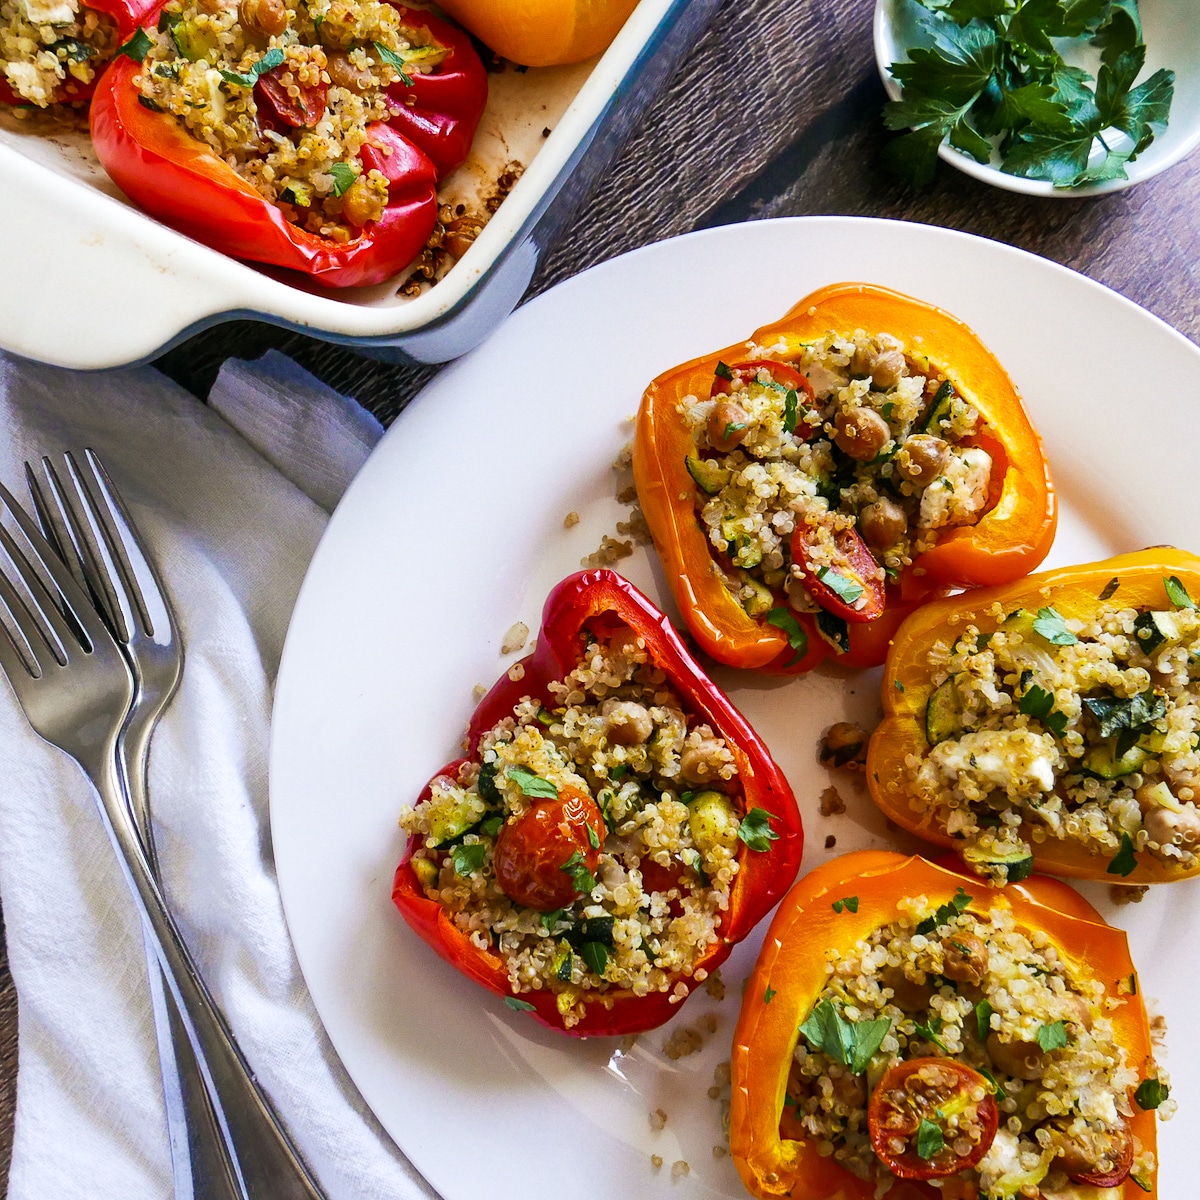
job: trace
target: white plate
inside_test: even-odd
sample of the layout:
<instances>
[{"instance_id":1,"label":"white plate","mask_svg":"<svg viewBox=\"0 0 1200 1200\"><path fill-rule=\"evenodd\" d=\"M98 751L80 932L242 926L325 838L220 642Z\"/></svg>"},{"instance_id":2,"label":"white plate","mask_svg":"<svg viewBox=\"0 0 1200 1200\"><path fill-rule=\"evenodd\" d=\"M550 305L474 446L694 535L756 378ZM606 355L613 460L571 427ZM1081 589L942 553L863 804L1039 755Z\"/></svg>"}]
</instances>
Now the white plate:
<instances>
[{"instance_id":1,"label":"white plate","mask_svg":"<svg viewBox=\"0 0 1200 1200\"><path fill-rule=\"evenodd\" d=\"M544 596L622 517L611 464L626 440L643 386L659 371L742 338L818 286L846 279L874 281L937 303L969 322L1009 368L1045 438L1062 500L1062 520L1050 563L1069 563L1167 541L1194 548L1194 482L1200 472L1194 405L1200 386L1200 350L1132 303L1068 270L999 244L924 226L847 218L806 218L726 227L649 247L577 276L519 310L476 352L445 370L398 419L339 506L303 586L288 637L277 693L271 763L271 825L283 899L304 975L336 1049L377 1117L446 1199L744 1196L731 1164L711 1149L722 1141L719 1105L706 1096L716 1064L727 1058L742 983L760 939L754 935L723 969L729 995L720 1005L699 991L673 1023L715 1012L720 1024L701 1052L673 1063L661 1054L665 1031L647 1034L625 1055L611 1038L580 1042L546 1031L458 975L413 935L390 905L390 878L403 846L396 813L456 751L477 683L491 684L509 660L498 655L502 635L518 618L536 630ZM816 764L819 734L836 719L877 719L877 675L828 670L785 683L724 670L716 675L772 747L796 790L807 828L806 870L847 849L898 845L863 791ZM1182 1197L1200 1174L1200 1139L1187 1135L1200 1109L1200 1040L1194 1022L1194 956L1200 949L1200 891L1189 882L1160 889L1135 907L1113 908L1101 886L1090 893L1129 932L1146 995L1167 1014L1178 1119L1161 1128L1163 1197ZM665 599L652 557L643 550L622 565L636 584ZM817 798L834 781L848 803L844 816L820 817ZM647 1114L661 1106L667 1127L652 1133ZM670 1165L687 1160L691 1174L672 1183ZM570 531L562 521L572 509L583 519Z\"/></svg>"},{"instance_id":2,"label":"white plate","mask_svg":"<svg viewBox=\"0 0 1200 1200\"><path fill-rule=\"evenodd\" d=\"M1200 143L1200 28L1194 0L1140 0L1139 10L1143 23L1147 55L1139 83L1164 66L1175 72L1175 91L1168 124L1141 155L1127 166L1127 178L1070 188L1057 188L1050 182L1007 174L1000 169L998 152L993 154L991 163L980 163L944 142L937 151L941 160L986 183L1014 192L1053 198L1075 198L1117 192L1159 174L1191 153ZM890 65L907 59L907 48L927 41L916 29L916 18L930 15L911 0L876 0L873 28L876 63L890 99L900 99L902 90L889 71ZM1095 75L1099 65L1099 52L1092 47L1075 43L1063 50L1072 63ZM1090 163L1095 166L1104 156L1097 148Z\"/></svg>"}]
</instances>

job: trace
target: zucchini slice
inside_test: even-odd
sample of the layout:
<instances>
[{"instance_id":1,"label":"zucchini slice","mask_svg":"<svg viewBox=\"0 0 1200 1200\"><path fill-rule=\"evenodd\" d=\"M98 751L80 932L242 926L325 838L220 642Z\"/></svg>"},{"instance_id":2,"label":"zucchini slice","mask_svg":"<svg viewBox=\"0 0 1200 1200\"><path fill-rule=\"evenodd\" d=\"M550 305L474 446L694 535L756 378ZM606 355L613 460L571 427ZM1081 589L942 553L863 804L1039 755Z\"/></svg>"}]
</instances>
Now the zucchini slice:
<instances>
[{"instance_id":1,"label":"zucchini slice","mask_svg":"<svg viewBox=\"0 0 1200 1200\"><path fill-rule=\"evenodd\" d=\"M730 469L721 467L715 462L688 454L685 458L686 468L698 487L708 495L716 495L731 481L732 473Z\"/></svg>"},{"instance_id":2,"label":"zucchini slice","mask_svg":"<svg viewBox=\"0 0 1200 1200\"><path fill-rule=\"evenodd\" d=\"M1017 883L1029 878L1034 869L1034 859L1032 853L1025 849L1010 852L986 851L977 847L968 847L963 850L963 861L978 874L996 879L1004 883Z\"/></svg>"},{"instance_id":3,"label":"zucchini slice","mask_svg":"<svg viewBox=\"0 0 1200 1200\"><path fill-rule=\"evenodd\" d=\"M930 746L934 746L957 735L961 728L962 711L952 675L946 680L932 693L926 706L925 721L926 736Z\"/></svg>"},{"instance_id":4,"label":"zucchini slice","mask_svg":"<svg viewBox=\"0 0 1200 1200\"><path fill-rule=\"evenodd\" d=\"M1104 780L1112 780L1124 777L1140 770L1151 756L1150 751L1140 745L1134 745L1118 758L1116 754L1116 738L1110 738L1099 744L1088 749L1084 756L1081 769L1085 773Z\"/></svg>"}]
</instances>

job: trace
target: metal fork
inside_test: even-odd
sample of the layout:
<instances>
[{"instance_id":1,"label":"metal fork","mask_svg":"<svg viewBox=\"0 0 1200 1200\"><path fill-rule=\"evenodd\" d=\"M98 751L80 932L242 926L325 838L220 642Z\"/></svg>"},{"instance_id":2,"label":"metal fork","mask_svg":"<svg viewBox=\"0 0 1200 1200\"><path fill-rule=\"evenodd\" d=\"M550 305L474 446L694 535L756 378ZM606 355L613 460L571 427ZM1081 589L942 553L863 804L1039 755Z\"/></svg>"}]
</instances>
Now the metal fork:
<instances>
[{"instance_id":1,"label":"metal fork","mask_svg":"<svg viewBox=\"0 0 1200 1200\"><path fill-rule=\"evenodd\" d=\"M94 785L102 818L134 896L191 1043L223 1135L237 1150L236 1172L248 1196L287 1200L322 1200L322 1194L297 1155L253 1077L199 975L164 902L123 790L118 760L125 717L135 698L131 669L93 604L11 494L0 484L0 508L7 510L23 538L26 549L0 524L0 543L25 591L25 598L0 571L0 596L22 645L6 631L0 632L0 663L36 733L74 758ZM89 507L68 510L92 515L111 554L120 559L114 547L132 545L132 530L124 514L100 502L86 488L75 496ZM131 574L120 582L124 593L143 597L129 609L147 615L146 591L133 569L136 558L126 551L124 558ZM117 596L117 579L110 578L110 596Z\"/></svg>"}]
</instances>

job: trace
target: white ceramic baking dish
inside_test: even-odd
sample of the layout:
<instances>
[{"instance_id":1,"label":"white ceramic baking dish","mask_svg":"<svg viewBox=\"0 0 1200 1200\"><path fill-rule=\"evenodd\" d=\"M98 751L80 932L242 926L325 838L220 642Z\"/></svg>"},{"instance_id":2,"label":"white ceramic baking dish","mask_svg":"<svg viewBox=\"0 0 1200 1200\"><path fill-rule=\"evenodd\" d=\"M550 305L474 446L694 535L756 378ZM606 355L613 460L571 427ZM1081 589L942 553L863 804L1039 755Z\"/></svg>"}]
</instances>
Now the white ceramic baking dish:
<instances>
[{"instance_id":1,"label":"white ceramic baking dish","mask_svg":"<svg viewBox=\"0 0 1200 1200\"><path fill-rule=\"evenodd\" d=\"M636 118L714 13L719 0L641 0L611 47L596 60L570 67L504 71L490 76L491 96L470 160L446 182L441 198L477 205L513 161L524 171L463 258L440 281L414 298L398 295L397 281L367 289L323 289L296 276L247 266L169 229L132 206L98 166L85 133L63 129L32 136L10 115L0 122L0 226L6 230L5 285L0 296L0 348L38 360L87 370L143 361L203 328L233 318L255 318L356 347L373 356L397 361L444 362L472 348L515 307L533 275L539 256L572 215L617 150Z\"/></svg>"}]
</instances>

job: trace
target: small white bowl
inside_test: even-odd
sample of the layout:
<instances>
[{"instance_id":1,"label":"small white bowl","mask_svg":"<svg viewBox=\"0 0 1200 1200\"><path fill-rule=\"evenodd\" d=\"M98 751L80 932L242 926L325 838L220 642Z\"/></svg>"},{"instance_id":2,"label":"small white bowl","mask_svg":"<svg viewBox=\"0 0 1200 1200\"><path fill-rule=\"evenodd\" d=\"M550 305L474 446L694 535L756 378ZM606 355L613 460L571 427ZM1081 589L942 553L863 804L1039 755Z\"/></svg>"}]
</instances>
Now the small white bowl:
<instances>
[{"instance_id":1,"label":"small white bowl","mask_svg":"<svg viewBox=\"0 0 1200 1200\"><path fill-rule=\"evenodd\" d=\"M1002 172L997 153L989 164L983 164L943 142L938 152L940 159L982 181L1012 191L1036 196L1066 198L1098 195L1119 191L1152 177L1178 162L1200 144L1200 5L1197 0L1141 0L1140 9L1147 49L1146 65L1139 81L1164 66L1175 71L1175 90L1168 125L1139 157L1126 167L1128 178L1068 188L1058 188L1048 181L1027 179ZM924 10L912 0L877 0L873 28L876 61L886 89L892 99L901 98L901 88L888 69L892 63L906 60L908 47L926 43L915 31L915 16ZM1099 55L1089 47L1075 61L1095 75Z\"/></svg>"}]
</instances>

